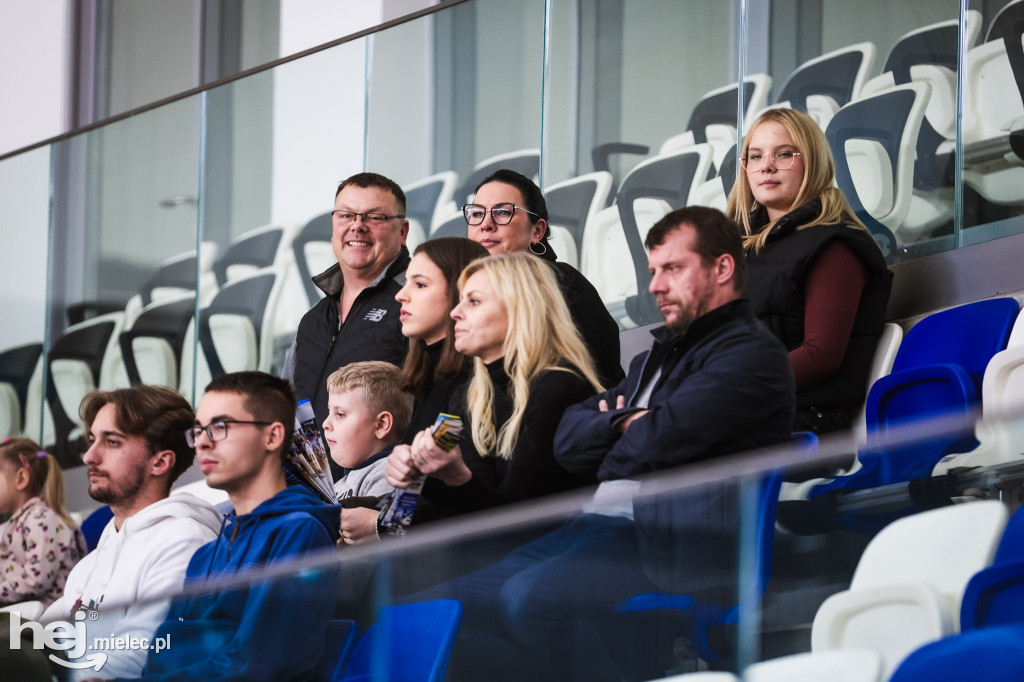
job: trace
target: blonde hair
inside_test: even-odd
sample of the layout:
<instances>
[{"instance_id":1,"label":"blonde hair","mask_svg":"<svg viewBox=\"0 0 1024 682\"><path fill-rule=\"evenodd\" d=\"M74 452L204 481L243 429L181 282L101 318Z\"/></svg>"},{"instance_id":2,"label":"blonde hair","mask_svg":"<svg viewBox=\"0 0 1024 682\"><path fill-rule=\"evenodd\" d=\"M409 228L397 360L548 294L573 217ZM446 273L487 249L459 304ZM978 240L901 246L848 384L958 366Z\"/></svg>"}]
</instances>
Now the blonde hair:
<instances>
[{"instance_id":1,"label":"blonde hair","mask_svg":"<svg viewBox=\"0 0 1024 682\"><path fill-rule=\"evenodd\" d=\"M504 370L510 376L513 408L510 418L496 432L493 409L494 389L484 361L475 357L473 374L467 388L467 404L474 445L482 456L494 455L507 460L515 449L533 382L544 371L566 371L579 375L599 391L603 390L590 355L572 319L551 266L536 256L521 252L491 256L474 261L466 267L459 279L460 296L469 277L479 272L487 274L497 297L505 306L508 322L504 346Z\"/></svg>"},{"instance_id":2,"label":"blonde hair","mask_svg":"<svg viewBox=\"0 0 1024 682\"><path fill-rule=\"evenodd\" d=\"M26 438L9 438L0 442L0 459L16 469L24 466L29 472L28 491L31 497L42 496L47 506L56 513L72 528L76 529L77 525L65 508L65 491L62 470L54 457L45 451L35 442Z\"/></svg>"},{"instance_id":3,"label":"blonde hair","mask_svg":"<svg viewBox=\"0 0 1024 682\"><path fill-rule=\"evenodd\" d=\"M344 366L332 373L327 380L327 389L330 394L334 394L361 389L363 403L374 416L386 411L393 416L392 434L400 438L410 423L413 407L413 395L401 389L401 369L389 363L380 361L362 361Z\"/></svg>"},{"instance_id":4,"label":"blonde hair","mask_svg":"<svg viewBox=\"0 0 1024 682\"><path fill-rule=\"evenodd\" d=\"M833 185L835 178L835 163L825 135L811 117L805 113L792 109L779 108L766 110L756 119L744 139L741 158L745 158L756 127L766 122L776 122L784 127L802 155L804 175L793 207L799 207L817 197L821 202L821 212L814 220L796 229L805 229L820 225L846 224L851 227L868 231L862 222L857 218L841 190ZM763 249L774 221L761 225L752 225L752 217L760 207L753 196L748 175L741 167L729 196L726 215L741 225L745 234L744 249L758 252Z\"/></svg>"}]
</instances>

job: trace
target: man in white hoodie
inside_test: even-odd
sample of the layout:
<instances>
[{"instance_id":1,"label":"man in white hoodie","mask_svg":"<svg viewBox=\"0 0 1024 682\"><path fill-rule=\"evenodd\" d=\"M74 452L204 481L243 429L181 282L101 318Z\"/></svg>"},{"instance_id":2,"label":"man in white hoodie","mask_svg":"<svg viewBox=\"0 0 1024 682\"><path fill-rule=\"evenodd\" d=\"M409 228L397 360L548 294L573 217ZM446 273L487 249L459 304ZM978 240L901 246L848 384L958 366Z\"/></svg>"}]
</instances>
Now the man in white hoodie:
<instances>
[{"instance_id":1,"label":"man in white hoodie","mask_svg":"<svg viewBox=\"0 0 1024 682\"><path fill-rule=\"evenodd\" d=\"M44 615L43 621L74 621L76 612L84 611L88 645L93 648L97 638L151 638L158 625L165 619L169 604L166 599L148 603L144 600L181 588L189 560L196 549L216 538L222 518L210 504L186 493L169 496L170 486L193 463L195 452L186 442L185 432L193 426L194 412L184 397L167 387L137 386L110 392L92 392L84 398L79 413L87 427L90 446L83 459L88 468L90 497L111 507L113 514L95 549L70 572L63 597L54 602ZM148 650L111 647L83 652L83 658L95 653L107 655L98 675L104 678L138 677L146 660ZM58 670L73 680L97 675L96 668Z\"/></svg>"}]
</instances>

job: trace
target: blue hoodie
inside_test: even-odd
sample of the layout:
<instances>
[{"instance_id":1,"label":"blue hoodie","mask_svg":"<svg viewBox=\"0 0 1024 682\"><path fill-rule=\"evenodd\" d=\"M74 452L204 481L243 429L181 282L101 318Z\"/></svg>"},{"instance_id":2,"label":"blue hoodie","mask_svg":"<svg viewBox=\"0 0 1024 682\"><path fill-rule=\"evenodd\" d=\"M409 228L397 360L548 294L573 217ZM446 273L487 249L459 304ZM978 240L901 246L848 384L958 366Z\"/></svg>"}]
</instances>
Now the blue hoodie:
<instances>
[{"instance_id":1,"label":"blue hoodie","mask_svg":"<svg viewBox=\"0 0 1024 682\"><path fill-rule=\"evenodd\" d=\"M253 583L236 589L215 591L177 600L154 637L170 637L168 648L158 654L151 650L142 677L146 682L256 680L288 681L309 679L323 652L323 634L335 603L336 581L332 571L316 571ZM190 586L204 583L209 577L242 576L253 569L335 546L340 520L339 507L326 505L302 485L292 485L255 508L251 513L237 517L234 512L225 516L218 538L196 550L188 566L185 583Z\"/></svg>"}]
</instances>

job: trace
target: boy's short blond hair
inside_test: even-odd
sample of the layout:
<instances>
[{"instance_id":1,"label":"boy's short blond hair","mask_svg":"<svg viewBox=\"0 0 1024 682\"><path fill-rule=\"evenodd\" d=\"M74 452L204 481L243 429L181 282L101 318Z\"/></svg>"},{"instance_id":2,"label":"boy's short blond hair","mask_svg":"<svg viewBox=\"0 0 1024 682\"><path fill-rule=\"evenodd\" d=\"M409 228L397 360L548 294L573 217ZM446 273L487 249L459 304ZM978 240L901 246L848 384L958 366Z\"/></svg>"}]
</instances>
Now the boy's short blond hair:
<instances>
[{"instance_id":1,"label":"boy's short blond hair","mask_svg":"<svg viewBox=\"0 0 1024 682\"><path fill-rule=\"evenodd\" d=\"M384 361L362 361L344 366L332 373L327 380L327 389L330 394L335 394L362 388L363 403L373 415L388 411L393 417L392 433L400 438L407 428L411 419L414 396L400 388L400 368Z\"/></svg>"}]
</instances>

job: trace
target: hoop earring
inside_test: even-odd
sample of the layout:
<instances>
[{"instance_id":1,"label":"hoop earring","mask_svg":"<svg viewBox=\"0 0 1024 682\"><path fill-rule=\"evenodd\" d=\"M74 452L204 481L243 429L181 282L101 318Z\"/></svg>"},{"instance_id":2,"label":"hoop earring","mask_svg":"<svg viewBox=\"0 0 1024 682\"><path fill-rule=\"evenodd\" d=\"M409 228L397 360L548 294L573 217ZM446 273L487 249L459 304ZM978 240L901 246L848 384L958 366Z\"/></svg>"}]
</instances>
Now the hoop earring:
<instances>
[{"instance_id":1,"label":"hoop earring","mask_svg":"<svg viewBox=\"0 0 1024 682\"><path fill-rule=\"evenodd\" d=\"M536 244L532 243L529 248L532 253L536 255L541 256L547 253L547 249L546 245L542 242L537 242ZM534 246L539 246L541 250L537 252L534 248Z\"/></svg>"}]
</instances>

